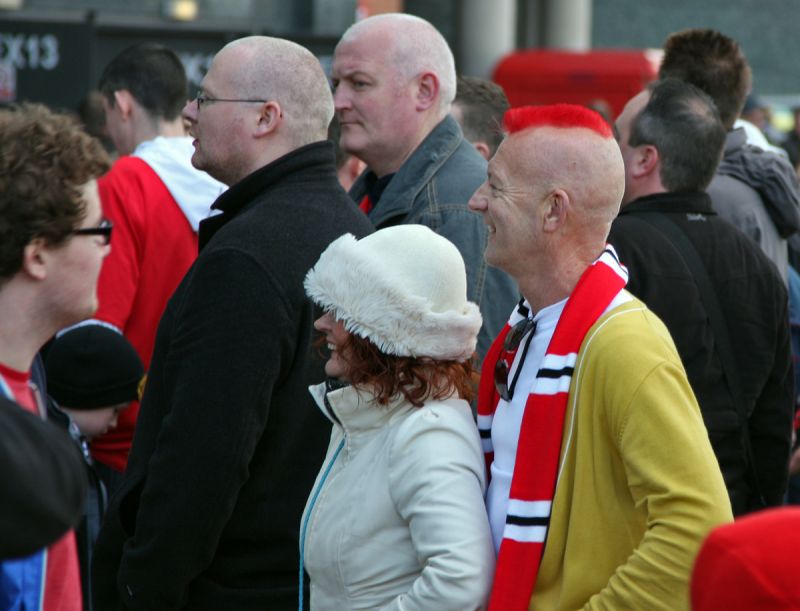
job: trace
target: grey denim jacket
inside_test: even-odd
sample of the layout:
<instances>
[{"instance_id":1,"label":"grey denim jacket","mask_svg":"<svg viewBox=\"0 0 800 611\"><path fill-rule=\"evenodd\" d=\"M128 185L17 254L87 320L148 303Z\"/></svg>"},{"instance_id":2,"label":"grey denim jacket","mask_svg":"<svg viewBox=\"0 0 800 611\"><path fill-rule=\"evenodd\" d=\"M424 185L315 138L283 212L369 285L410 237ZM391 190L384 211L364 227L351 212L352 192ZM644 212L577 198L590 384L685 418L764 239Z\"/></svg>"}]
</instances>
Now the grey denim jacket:
<instances>
[{"instance_id":1,"label":"grey denim jacket","mask_svg":"<svg viewBox=\"0 0 800 611\"><path fill-rule=\"evenodd\" d=\"M377 229L400 224L422 224L453 242L464 258L467 272L468 298L478 304L483 318L483 324L478 339L478 356L481 361L493 340L503 327L519 298L516 283L504 271L487 265L484 255L487 239L487 230L480 215L469 210L467 204L472 195L486 178L486 161L464 137L458 123L448 115L433 129L392 178L369 217ZM351 187L350 196L359 203L366 193L365 176L363 173Z\"/></svg>"}]
</instances>

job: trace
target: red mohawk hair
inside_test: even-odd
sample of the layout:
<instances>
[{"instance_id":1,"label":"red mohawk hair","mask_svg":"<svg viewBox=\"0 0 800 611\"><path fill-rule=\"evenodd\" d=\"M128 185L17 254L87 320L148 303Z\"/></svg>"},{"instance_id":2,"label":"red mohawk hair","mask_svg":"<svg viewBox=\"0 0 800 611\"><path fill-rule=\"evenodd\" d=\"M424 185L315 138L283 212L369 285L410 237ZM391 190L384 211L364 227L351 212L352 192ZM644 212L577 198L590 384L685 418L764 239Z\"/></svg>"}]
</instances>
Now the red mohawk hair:
<instances>
[{"instance_id":1,"label":"red mohawk hair","mask_svg":"<svg viewBox=\"0 0 800 611\"><path fill-rule=\"evenodd\" d=\"M539 106L527 106L509 109L504 115L503 124L504 130L509 134L533 127L582 128L590 129L605 138L613 138L613 132L608 123L595 111L582 106L562 103L553 105Z\"/></svg>"}]
</instances>

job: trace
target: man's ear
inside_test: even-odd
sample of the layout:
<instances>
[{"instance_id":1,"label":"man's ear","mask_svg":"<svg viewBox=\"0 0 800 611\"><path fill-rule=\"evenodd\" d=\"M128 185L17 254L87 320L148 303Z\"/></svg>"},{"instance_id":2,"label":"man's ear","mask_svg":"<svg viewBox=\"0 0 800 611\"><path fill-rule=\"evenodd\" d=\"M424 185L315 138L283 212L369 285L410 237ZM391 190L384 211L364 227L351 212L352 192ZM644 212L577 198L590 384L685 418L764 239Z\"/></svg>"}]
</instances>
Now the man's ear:
<instances>
[{"instance_id":1,"label":"man's ear","mask_svg":"<svg viewBox=\"0 0 800 611\"><path fill-rule=\"evenodd\" d=\"M546 200L543 221L543 230L547 233L554 232L566 223L568 210L570 203L569 195L563 189L557 189L550 193Z\"/></svg>"},{"instance_id":2,"label":"man's ear","mask_svg":"<svg viewBox=\"0 0 800 611\"><path fill-rule=\"evenodd\" d=\"M631 162L632 163L631 174L634 178L640 178L648 176L655 172L659 171L660 161L660 156L656 147L649 144L645 144L636 147Z\"/></svg>"},{"instance_id":3,"label":"man's ear","mask_svg":"<svg viewBox=\"0 0 800 611\"><path fill-rule=\"evenodd\" d=\"M490 158L490 149L487 143L482 141L474 141L472 143L476 150L488 161Z\"/></svg>"},{"instance_id":4,"label":"man's ear","mask_svg":"<svg viewBox=\"0 0 800 611\"><path fill-rule=\"evenodd\" d=\"M30 277L36 280L44 280L47 275L47 265L50 254L50 250L47 246L43 238L35 238L24 247L21 270Z\"/></svg>"},{"instance_id":5,"label":"man's ear","mask_svg":"<svg viewBox=\"0 0 800 611\"><path fill-rule=\"evenodd\" d=\"M416 96L416 110L421 111L427 110L436 104L440 91L440 85L438 77L433 72L425 72L418 77Z\"/></svg>"},{"instance_id":6,"label":"man's ear","mask_svg":"<svg viewBox=\"0 0 800 611\"><path fill-rule=\"evenodd\" d=\"M255 133L256 137L263 137L271 134L275 132L281 124L283 120L282 110L279 103L275 101L268 101L261 105L258 117L256 131Z\"/></svg>"},{"instance_id":7,"label":"man's ear","mask_svg":"<svg viewBox=\"0 0 800 611\"><path fill-rule=\"evenodd\" d=\"M113 92L115 104L120 110L120 114L123 119L128 119L131 115L133 111L135 100L132 94L127 90L123 89L121 90L117 90Z\"/></svg>"}]
</instances>

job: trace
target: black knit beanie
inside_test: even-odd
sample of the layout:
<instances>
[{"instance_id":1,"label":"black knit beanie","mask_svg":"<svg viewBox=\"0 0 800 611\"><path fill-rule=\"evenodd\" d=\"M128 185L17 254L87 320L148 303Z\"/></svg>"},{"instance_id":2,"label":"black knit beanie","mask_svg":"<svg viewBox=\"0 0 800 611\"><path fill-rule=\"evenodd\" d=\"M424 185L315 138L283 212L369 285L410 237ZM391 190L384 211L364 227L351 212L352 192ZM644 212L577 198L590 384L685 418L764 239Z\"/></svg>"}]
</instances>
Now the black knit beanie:
<instances>
[{"instance_id":1,"label":"black knit beanie","mask_svg":"<svg viewBox=\"0 0 800 611\"><path fill-rule=\"evenodd\" d=\"M129 402L138 398L138 385L144 374L142 361L126 338L114 330L98 324L89 324L69 330L57 337L51 345L46 358L46 368L48 392L60 405L72 409L99 409Z\"/></svg>"}]
</instances>

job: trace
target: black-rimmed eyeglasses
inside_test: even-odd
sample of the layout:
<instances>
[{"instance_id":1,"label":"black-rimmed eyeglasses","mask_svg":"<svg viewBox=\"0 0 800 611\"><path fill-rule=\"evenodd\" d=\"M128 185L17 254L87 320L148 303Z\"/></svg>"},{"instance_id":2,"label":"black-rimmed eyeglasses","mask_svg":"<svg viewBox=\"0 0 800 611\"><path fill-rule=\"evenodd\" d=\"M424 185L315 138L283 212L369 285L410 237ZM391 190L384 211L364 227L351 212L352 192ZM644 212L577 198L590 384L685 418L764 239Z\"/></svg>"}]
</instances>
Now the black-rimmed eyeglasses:
<instances>
[{"instance_id":1,"label":"black-rimmed eyeglasses","mask_svg":"<svg viewBox=\"0 0 800 611\"><path fill-rule=\"evenodd\" d=\"M536 321L526 317L515 325L506 336L501 353L495 366L494 375L494 381L496 389L501 398L507 402L511 401L518 378L520 374L525 357L536 329ZM510 385L508 379L510 364L507 357L512 353L516 353L522 340L526 335L528 336L518 365Z\"/></svg>"},{"instance_id":2,"label":"black-rimmed eyeglasses","mask_svg":"<svg viewBox=\"0 0 800 611\"><path fill-rule=\"evenodd\" d=\"M103 244L108 245L111 240L111 236L113 228L113 223L107 219L103 219L98 226L94 227L81 228L72 230L72 235L95 235L103 237Z\"/></svg>"},{"instance_id":3,"label":"black-rimmed eyeglasses","mask_svg":"<svg viewBox=\"0 0 800 611\"><path fill-rule=\"evenodd\" d=\"M269 100L255 99L240 99L218 98L214 98L201 93L196 96L195 100L199 110L203 105L216 102L249 103L265 103Z\"/></svg>"}]
</instances>

